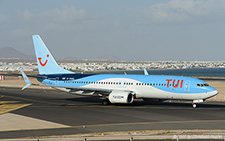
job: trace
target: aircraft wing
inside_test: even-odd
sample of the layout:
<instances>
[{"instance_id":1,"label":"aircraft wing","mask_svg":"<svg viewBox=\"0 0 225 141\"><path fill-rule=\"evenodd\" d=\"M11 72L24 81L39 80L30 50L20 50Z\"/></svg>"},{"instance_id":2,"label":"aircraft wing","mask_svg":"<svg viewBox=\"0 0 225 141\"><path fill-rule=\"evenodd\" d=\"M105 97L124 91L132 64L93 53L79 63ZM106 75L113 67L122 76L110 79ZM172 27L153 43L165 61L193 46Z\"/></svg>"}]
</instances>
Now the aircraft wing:
<instances>
[{"instance_id":1,"label":"aircraft wing","mask_svg":"<svg viewBox=\"0 0 225 141\"><path fill-rule=\"evenodd\" d=\"M79 87L65 86L50 86L50 85L48 86L53 88L60 89L65 89L70 92L72 93L73 92L75 93L79 91L83 91L83 93L98 93L104 95L109 95L112 91L112 89L107 89L93 88Z\"/></svg>"},{"instance_id":2,"label":"aircraft wing","mask_svg":"<svg viewBox=\"0 0 225 141\"><path fill-rule=\"evenodd\" d=\"M71 93L75 93L79 92L81 94L89 94L97 96L109 95L113 90L114 92L114 89L110 89L94 88L95 87L91 88L83 87L65 86L49 85L45 84L45 85L38 84L34 84L30 82L29 78L27 76L22 70L21 68L20 70L22 75L24 79L27 84L27 85L22 88L21 90L23 90L28 87L28 86L33 85L44 87L50 87L63 90ZM128 92L132 92L132 93L134 92L130 91Z\"/></svg>"},{"instance_id":3,"label":"aircraft wing","mask_svg":"<svg viewBox=\"0 0 225 141\"><path fill-rule=\"evenodd\" d=\"M27 85L22 88L21 90L23 90L28 87L28 86L33 85L44 87L50 87L60 89L66 89L68 91L72 92L83 91L85 93L89 92L89 93L93 92L93 93L97 92L101 94L109 94L109 93L113 91L109 89L90 88L80 87L65 86L47 85L35 84L31 83L29 79L26 74L21 70L23 69L20 69L22 75L24 79L27 84Z\"/></svg>"},{"instance_id":4,"label":"aircraft wing","mask_svg":"<svg viewBox=\"0 0 225 141\"><path fill-rule=\"evenodd\" d=\"M44 76L32 75L28 75L30 74L26 75L29 77L40 78L47 79L49 77ZM22 76L22 72L21 74L16 74L13 73L9 74L2 74L0 75L9 76Z\"/></svg>"}]
</instances>

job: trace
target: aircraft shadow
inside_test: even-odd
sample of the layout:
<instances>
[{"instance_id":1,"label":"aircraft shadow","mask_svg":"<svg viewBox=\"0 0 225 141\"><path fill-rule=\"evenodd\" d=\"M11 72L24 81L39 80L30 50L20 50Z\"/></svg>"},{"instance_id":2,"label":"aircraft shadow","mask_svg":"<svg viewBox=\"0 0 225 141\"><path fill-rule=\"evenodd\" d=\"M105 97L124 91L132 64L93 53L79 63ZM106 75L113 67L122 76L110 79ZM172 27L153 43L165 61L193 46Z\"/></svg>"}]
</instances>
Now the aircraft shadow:
<instances>
[{"instance_id":1,"label":"aircraft shadow","mask_svg":"<svg viewBox=\"0 0 225 141\"><path fill-rule=\"evenodd\" d=\"M129 104L111 104L109 105L121 106L128 107L126 106L134 107L138 107L147 106L151 107L152 106L165 107L166 109L166 107L170 108L168 107L188 108L192 108L192 104L191 102L187 103L185 100L185 102L179 101L181 102L166 102L157 102L139 101L134 101L133 103ZM75 97L77 98L73 98L65 99L66 100L76 102L83 103L89 105L100 105L105 106L103 105L102 104L102 100L97 97ZM197 108L225 108L225 103L221 102L203 102L205 103L201 103L197 104Z\"/></svg>"}]
</instances>

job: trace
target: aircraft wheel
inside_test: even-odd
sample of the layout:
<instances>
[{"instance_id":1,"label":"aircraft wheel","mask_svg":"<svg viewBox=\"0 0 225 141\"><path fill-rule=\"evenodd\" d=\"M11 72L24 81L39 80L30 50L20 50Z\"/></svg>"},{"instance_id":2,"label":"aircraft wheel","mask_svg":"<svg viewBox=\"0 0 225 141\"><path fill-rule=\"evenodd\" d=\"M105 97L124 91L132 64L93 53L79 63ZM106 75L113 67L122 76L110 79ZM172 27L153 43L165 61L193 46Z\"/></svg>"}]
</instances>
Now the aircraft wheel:
<instances>
[{"instance_id":1,"label":"aircraft wheel","mask_svg":"<svg viewBox=\"0 0 225 141\"><path fill-rule=\"evenodd\" d=\"M196 108L197 106L197 104L193 103L193 108Z\"/></svg>"},{"instance_id":2,"label":"aircraft wheel","mask_svg":"<svg viewBox=\"0 0 225 141\"><path fill-rule=\"evenodd\" d=\"M102 104L105 105L110 105L110 101L108 99L104 99L103 101L102 99Z\"/></svg>"}]
</instances>

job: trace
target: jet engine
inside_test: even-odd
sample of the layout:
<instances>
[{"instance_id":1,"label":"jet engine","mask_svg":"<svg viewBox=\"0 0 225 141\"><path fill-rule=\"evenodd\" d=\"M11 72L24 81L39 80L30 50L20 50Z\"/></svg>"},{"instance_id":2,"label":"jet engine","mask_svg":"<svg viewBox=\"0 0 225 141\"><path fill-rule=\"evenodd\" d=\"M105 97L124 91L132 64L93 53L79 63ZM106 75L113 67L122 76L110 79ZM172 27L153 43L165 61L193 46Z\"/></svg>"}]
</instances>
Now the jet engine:
<instances>
[{"instance_id":1,"label":"jet engine","mask_svg":"<svg viewBox=\"0 0 225 141\"><path fill-rule=\"evenodd\" d=\"M132 103L134 98L132 97L134 97L132 93L131 92L121 91L114 91L110 93L109 97L109 101L112 103L120 103L127 104Z\"/></svg>"}]
</instances>

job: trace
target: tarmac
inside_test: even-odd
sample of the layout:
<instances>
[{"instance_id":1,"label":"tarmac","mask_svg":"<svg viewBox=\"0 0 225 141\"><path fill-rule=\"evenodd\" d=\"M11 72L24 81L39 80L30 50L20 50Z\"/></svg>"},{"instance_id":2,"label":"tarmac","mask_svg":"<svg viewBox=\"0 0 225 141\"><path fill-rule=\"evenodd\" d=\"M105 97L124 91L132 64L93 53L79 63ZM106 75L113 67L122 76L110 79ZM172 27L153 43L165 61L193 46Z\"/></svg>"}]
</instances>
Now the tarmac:
<instances>
[{"instance_id":1,"label":"tarmac","mask_svg":"<svg viewBox=\"0 0 225 141\"><path fill-rule=\"evenodd\" d=\"M4 87L0 87L0 139L51 139L65 138L73 138L79 140L89 139L96 140L109 140L109 138L117 140L126 138L126 140L136 136L136 139L141 140L147 138L149 139L158 136L158 138L165 139L173 137L179 133L169 134L161 134L166 132L170 133L176 131L182 132L188 130L197 130L189 135L199 137L198 131L212 130L215 131L213 139L220 137L220 139L224 138L225 130L225 103L212 101L206 102L198 105L197 109L193 109L191 102L177 101L158 103L150 103L139 100L129 105L113 105L105 106L101 105L101 100L97 97L89 97L77 96L49 89L27 89L24 91L20 91L20 88ZM210 136L211 134L205 134L205 138ZM145 134L141 134L141 132L146 132ZM152 133L153 130L157 133Z\"/></svg>"},{"instance_id":2,"label":"tarmac","mask_svg":"<svg viewBox=\"0 0 225 141\"><path fill-rule=\"evenodd\" d=\"M218 95L208 100L204 103L198 104L197 109L193 109L191 102L183 101L177 101L158 103L152 103L139 100L129 105L111 105L105 106L101 105L101 100L97 97L86 97L73 95L48 88L44 88L35 86L30 87L24 91L19 91L25 84L23 80L17 78L3 81L0 81L0 140L32 140L36 139L47 140L156 140L166 140L170 139L174 140L181 139L187 140L192 139L224 140L225 132L225 80L206 80L208 83L219 91ZM36 80L31 78L31 82L38 83Z\"/></svg>"}]
</instances>

